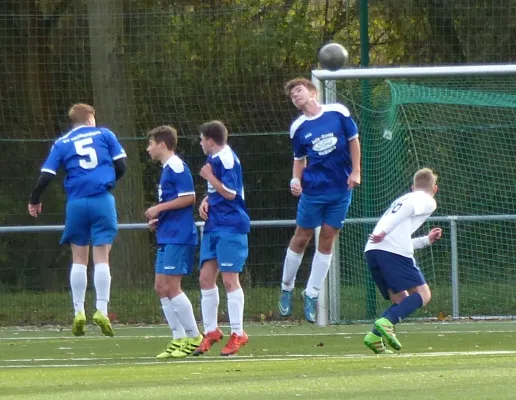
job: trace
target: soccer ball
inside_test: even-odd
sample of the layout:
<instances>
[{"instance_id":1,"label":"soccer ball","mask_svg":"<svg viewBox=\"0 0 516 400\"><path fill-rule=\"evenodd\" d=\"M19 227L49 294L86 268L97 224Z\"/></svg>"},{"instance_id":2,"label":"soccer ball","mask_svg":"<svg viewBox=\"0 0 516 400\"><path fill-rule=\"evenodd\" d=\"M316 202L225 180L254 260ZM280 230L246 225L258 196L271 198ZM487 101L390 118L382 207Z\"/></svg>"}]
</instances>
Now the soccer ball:
<instances>
[{"instance_id":1,"label":"soccer ball","mask_svg":"<svg viewBox=\"0 0 516 400\"><path fill-rule=\"evenodd\" d=\"M323 69L335 71L343 67L348 61L348 53L346 49L341 45L337 43L328 43L321 48L318 54L318 59Z\"/></svg>"}]
</instances>

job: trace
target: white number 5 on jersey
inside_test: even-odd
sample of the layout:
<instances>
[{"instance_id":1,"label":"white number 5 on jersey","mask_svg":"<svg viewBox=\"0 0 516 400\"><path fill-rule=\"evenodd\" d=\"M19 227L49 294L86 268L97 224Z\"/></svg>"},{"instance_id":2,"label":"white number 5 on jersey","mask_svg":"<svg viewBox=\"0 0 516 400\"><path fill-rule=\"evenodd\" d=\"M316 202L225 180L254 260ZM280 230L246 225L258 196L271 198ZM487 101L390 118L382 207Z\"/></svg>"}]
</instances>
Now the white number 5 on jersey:
<instances>
[{"instance_id":1,"label":"white number 5 on jersey","mask_svg":"<svg viewBox=\"0 0 516 400\"><path fill-rule=\"evenodd\" d=\"M90 137L74 142L75 147L77 155L85 157L79 160L79 166L84 169L91 169L95 168L98 164L98 159L96 151L93 147L89 147L87 146L93 144L93 139Z\"/></svg>"}]
</instances>

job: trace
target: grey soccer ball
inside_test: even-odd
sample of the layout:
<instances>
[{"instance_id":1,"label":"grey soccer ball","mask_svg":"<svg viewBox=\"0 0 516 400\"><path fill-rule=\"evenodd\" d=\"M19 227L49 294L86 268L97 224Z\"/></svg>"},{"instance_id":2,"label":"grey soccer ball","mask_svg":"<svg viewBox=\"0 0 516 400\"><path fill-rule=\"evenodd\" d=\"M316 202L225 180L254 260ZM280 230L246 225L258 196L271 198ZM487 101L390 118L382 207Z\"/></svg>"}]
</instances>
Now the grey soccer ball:
<instances>
[{"instance_id":1,"label":"grey soccer ball","mask_svg":"<svg viewBox=\"0 0 516 400\"><path fill-rule=\"evenodd\" d=\"M348 61L348 53L346 49L341 45L337 43L328 43L321 48L318 54L318 59L323 69L334 71L342 68Z\"/></svg>"}]
</instances>

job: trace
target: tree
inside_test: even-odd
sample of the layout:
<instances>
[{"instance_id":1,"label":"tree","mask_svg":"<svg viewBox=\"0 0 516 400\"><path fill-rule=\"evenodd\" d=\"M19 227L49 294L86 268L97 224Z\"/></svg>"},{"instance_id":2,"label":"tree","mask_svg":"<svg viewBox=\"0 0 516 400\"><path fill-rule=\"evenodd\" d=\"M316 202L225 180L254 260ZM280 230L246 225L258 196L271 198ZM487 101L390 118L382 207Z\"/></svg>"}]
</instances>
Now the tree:
<instances>
[{"instance_id":1,"label":"tree","mask_svg":"<svg viewBox=\"0 0 516 400\"><path fill-rule=\"evenodd\" d=\"M100 122L103 122L117 134L127 137L137 137L135 122L135 101L132 78L124 43L123 0L88 0L87 4L92 72L92 81L94 97L94 104L98 112ZM149 240L146 234L132 230L119 234L116 244L114 262L117 266L113 270L115 281L128 287L142 282L143 273L150 264ZM136 141L129 141L124 143L128 158L128 173L121 179L117 191L117 205L120 221L132 222L142 220L144 208L144 194L142 180L142 166L139 155L139 148Z\"/></svg>"}]
</instances>

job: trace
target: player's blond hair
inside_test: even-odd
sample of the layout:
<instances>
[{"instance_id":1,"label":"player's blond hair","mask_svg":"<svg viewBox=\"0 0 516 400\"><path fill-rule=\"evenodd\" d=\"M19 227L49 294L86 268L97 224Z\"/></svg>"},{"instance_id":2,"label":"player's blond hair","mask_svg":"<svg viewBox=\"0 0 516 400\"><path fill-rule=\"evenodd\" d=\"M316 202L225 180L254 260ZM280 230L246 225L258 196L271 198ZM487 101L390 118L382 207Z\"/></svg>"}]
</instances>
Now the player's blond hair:
<instances>
[{"instance_id":1,"label":"player's blond hair","mask_svg":"<svg viewBox=\"0 0 516 400\"><path fill-rule=\"evenodd\" d=\"M417 170L413 177L413 185L415 189L422 189L428 191L432 190L436 186L438 176L432 169L428 168L424 168Z\"/></svg>"},{"instance_id":2,"label":"player's blond hair","mask_svg":"<svg viewBox=\"0 0 516 400\"><path fill-rule=\"evenodd\" d=\"M72 124L86 123L91 115L95 116L95 109L90 105L83 103L75 104L69 109L68 116Z\"/></svg>"}]
</instances>

